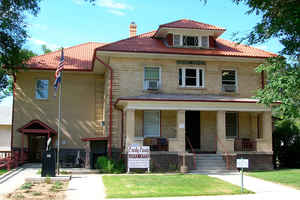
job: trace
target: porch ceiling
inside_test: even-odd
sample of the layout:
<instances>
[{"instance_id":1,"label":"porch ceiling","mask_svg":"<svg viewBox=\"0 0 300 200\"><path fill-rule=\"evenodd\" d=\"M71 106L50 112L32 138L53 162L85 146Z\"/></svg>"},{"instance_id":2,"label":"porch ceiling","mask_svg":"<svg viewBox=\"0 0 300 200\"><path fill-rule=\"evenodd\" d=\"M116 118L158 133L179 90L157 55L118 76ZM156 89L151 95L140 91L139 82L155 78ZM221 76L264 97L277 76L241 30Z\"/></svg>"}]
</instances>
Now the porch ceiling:
<instances>
[{"instance_id":1,"label":"porch ceiling","mask_svg":"<svg viewBox=\"0 0 300 200\"><path fill-rule=\"evenodd\" d=\"M267 107L262 104L257 104L258 100L257 99L243 98L239 98L228 96L206 95L198 95L176 94L146 94L148 95L134 96L124 97L120 97L116 102L116 106L124 109L149 110L194 110L213 111L217 111L221 110L226 111L249 111L256 112L271 111L271 108Z\"/></svg>"}]
</instances>

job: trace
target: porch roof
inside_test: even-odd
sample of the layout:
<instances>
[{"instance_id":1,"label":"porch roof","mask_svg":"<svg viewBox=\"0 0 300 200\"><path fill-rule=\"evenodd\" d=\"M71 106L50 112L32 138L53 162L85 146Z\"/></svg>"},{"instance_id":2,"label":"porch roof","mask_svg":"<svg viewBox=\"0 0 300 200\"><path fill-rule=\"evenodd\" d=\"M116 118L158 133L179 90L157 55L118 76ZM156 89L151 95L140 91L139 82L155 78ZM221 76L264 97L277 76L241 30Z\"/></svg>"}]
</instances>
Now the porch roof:
<instances>
[{"instance_id":1,"label":"porch roof","mask_svg":"<svg viewBox=\"0 0 300 200\"><path fill-rule=\"evenodd\" d=\"M226 102L245 103L257 103L258 101L257 99L245 98L240 98L229 96L209 95L201 95L181 94L169 94L161 93L157 94L152 93L138 96L127 96L121 97L117 100L116 104L120 101L148 101L181 101L202 102Z\"/></svg>"},{"instance_id":2,"label":"porch roof","mask_svg":"<svg viewBox=\"0 0 300 200\"><path fill-rule=\"evenodd\" d=\"M268 111L271 109L262 104L257 104L259 100L248 98L241 98L229 96L211 95L200 95L180 94L176 94L153 93L137 96L125 96L121 97L116 101L115 105L124 109L151 110L197 110L216 111L220 110L227 111L252 111L256 112L261 111Z\"/></svg>"}]
</instances>

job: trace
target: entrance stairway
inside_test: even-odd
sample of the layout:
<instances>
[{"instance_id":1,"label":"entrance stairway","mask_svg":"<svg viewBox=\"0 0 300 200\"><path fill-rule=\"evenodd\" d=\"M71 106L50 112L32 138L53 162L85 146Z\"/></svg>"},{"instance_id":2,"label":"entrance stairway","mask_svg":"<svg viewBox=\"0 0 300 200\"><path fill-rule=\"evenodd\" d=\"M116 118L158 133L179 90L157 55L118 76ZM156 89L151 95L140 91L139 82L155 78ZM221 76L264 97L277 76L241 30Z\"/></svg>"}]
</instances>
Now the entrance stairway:
<instances>
[{"instance_id":1,"label":"entrance stairway","mask_svg":"<svg viewBox=\"0 0 300 200\"><path fill-rule=\"evenodd\" d=\"M222 156L223 155L215 154L195 154L196 165L196 169L194 170L190 170L191 173L213 174L219 174L236 173L237 171L232 170L228 170L226 167L226 163Z\"/></svg>"}]
</instances>

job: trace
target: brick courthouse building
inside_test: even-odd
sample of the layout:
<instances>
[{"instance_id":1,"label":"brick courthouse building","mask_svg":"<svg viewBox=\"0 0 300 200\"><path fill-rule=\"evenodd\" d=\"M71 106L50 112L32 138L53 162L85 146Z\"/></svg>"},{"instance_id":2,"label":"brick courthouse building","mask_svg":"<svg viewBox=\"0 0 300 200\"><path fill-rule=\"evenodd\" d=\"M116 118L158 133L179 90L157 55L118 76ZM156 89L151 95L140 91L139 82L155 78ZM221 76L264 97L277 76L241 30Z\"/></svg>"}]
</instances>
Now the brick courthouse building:
<instances>
[{"instance_id":1,"label":"brick courthouse building","mask_svg":"<svg viewBox=\"0 0 300 200\"><path fill-rule=\"evenodd\" d=\"M245 45L238 45L233 42L220 38L226 29L194 21L184 19L158 26L157 30L136 36L136 26L133 22L130 26L130 38L107 44L90 42L65 49L65 60L63 82L62 115L61 160L63 166L74 166L74 161L78 151L86 167L92 167L94 158L105 153L116 158L125 153L129 144L150 145L152 162L162 168L168 168L170 165L180 167L183 155L185 155L189 170L203 167L197 158L210 155L221 156L228 169L235 165L235 158L242 156L250 159L250 169L272 169L272 125L271 108L258 104L256 99L251 98L258 88L264 87L265 81L264 73L255 73L255 68L267 58L277 55ZM28 63L29 70L19 71L16 76L14 94L13 119L13 148L26 152L29 160L40 160L40 152L44 149L47 137L57 138L58 99L52 96L54 77L54 71L59 63L60 50L43 55L34 57Z\"/></svg>"}]
</instances>

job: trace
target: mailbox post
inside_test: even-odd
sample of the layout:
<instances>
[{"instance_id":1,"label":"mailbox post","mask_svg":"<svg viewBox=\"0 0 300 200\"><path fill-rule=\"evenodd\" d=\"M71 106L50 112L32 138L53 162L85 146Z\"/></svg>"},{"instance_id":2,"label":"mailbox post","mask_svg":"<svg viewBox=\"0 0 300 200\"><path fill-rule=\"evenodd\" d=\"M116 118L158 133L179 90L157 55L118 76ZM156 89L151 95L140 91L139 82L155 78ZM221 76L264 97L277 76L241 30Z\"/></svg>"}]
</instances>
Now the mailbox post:
<instances>
[{"instance_id":1,"label":"mailbox post","mask_svg":"<svg viewBox=\"0 0 300 200\"><path fill-rule=\"evenodd\" d=\"M243 189L244 185L243 180L243 172L244 168L249 168L249 161L250 160L246 159L240 158L242 159L237 159L236 162L236 167L241 169L240 174L241 172L241 191L243 194Z\"/></svg>"}]
</instances>

